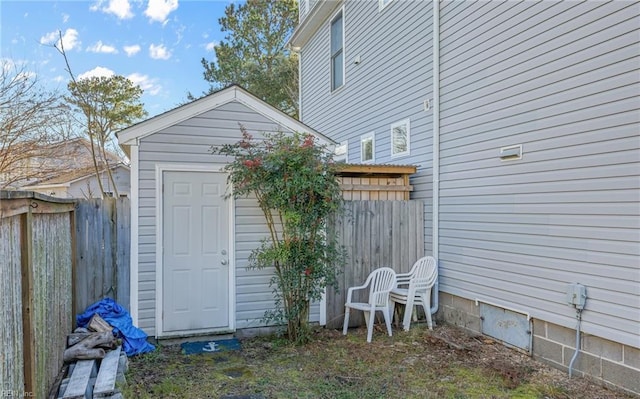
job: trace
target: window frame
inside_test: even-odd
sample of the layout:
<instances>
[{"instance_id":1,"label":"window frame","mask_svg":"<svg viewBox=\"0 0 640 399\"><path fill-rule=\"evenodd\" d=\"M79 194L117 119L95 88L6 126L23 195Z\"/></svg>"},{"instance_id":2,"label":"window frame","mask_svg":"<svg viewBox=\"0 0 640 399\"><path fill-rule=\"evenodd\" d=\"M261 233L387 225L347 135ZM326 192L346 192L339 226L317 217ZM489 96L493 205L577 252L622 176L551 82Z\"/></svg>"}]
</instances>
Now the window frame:
<instances>
[{"instance_id":1,"label":"window frame","mask_svg":"<svg viewBox=\"0 0 640 399\"><path fill-rule=\"evenodd\" d=\"M345 86L346 80L346 66L345 43L345 20L344 5L336 12L335 12L330 20L329 27L329 38L330 72L330 87L332 93ZM331 47L332 39L332 28L334 23L339 17L341 20L341 47L339 51L333 54ZM334 87L334 78L335 74L334 67L334 58L340 54L342 55L342 83L338 86Z\"/></svg>"},{"instance_id":2,"label":"window frame","mask_svg":"<svg viewBox=\"0 0 640 399\"><path fill-rule=\"evenodd\" d=\"M348 140L346 140L341 142L337 145L336 146L334 150L334 161L348 163ZM338 155L336 151L339 147L343 147L344 145L344 154Z\"/></svg>"},{"instance_id":3,"label":"window frame","mask_svg":"<svg viewBox=\"0 0 640 399\"><path fill-rule=\"evenodd\" d=\"M410 117L405 119L401 120L390 125L390 154L391 158L395 158L410 155L410 136L411 138L410 129ZM406 126L406 149L401 152L394 153L395 148L394 147L394 129L401 126Z\"/></svg>"},{"instance_id":4,"label":"window frame","mask_svg":"<svg viewBox=\"0 0 640 399\"><path fill-rule=\"evenodd\" d=\"M360 161L362 164L375 163L375 132L370 132L360 136ZM367 140L371 140L371 159L365 160L364 157L364 149L363 145Z\"/></svg>"},{"instance_id":5,"label":"window frame","mask_svg":"<svg viewBox=\"0 0 640 399\"><path fill-rule=\"evenodd\" d=\"M380 12L388 6L389 4L393 2L393 0L378 0L379 12Z\"/></svg>"}]
</instances>

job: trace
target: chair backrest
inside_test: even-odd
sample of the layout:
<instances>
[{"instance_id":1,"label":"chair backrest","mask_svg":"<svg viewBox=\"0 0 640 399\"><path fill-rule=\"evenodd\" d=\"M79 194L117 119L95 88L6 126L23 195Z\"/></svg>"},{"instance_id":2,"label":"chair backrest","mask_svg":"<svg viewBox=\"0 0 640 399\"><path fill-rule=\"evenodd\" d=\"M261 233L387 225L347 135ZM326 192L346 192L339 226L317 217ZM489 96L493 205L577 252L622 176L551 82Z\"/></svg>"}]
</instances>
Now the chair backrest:
<instances>
[{"instance_id":1,"label":"chair backrest","mask_svg":"<svg viewBox=\"0 0 640 399\"><path fill-rule=\"evenodd\" d=\"M415 292L426 291L434 286L438 273L435 258L426 255L425 257L418 259L414 264L410 272L411 276L409 283L409 290Z\"/></svg>"},{"instance_id":2,"label":"chair backrest","mask_svg":"<svg viewBox=\"0 0 640 399\"><path fill-rule=\"evenodd\" d=\"M376 306L385 306L388 302L389 294L396 284L396 274L394 270L386 267L382 267L371 272L367 280L372 279L370 280L369 303Z\"/></svg>"}]
</instances>

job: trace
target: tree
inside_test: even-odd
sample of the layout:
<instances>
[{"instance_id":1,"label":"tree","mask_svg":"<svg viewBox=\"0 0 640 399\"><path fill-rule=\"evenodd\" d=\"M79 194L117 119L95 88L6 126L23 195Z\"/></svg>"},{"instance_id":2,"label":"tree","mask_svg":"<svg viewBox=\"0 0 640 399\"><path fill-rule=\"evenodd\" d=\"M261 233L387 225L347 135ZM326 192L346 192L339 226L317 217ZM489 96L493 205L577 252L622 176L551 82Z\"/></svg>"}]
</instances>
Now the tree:
<instances>
[{"instance_id":1,"label":"tree","mask_svg":"<svg viewBox=\"0 0 640 399\"><path fill-rule=\"evenodd\" d=\"M107 77L92 77L78 80L72 79L67 86L70 94L66 99L84 116L84 124L91 143L91 150L94 161L94 166L101 189L104 193L100 177L100 169L103 167L115 190L114 194L118 196L116 185L111 172L107 150L114 138L115 132L143 118L147 115L143 105L140 101L143 92L141 88L125 77L118 75Z\"/></svg>"},{"instance_id":2,"label":"tree","mask_svg":"<svg viewBox=\"0 0 640 399\"><path fill-rule=\"evenodd\" d=\"M5 59L0 64L0 188L5 189L28 180L45 178L56 170L53 165L46 163L46 159L56 155L57 148L55 144L61 142L69 133L68 125L70 121L66 107L61 103L61 97L57 93L44 90L40 85L36 75Z\"/></svg>"},{"instance_id":3,"label":"tree","mask_svg":"<svg viewBox=\"0 0 640 399\"><path fill-rule=\"evenodd\" d=\"M247 0L246 4L238 5L231 3L225 8L225 16L218 19L222 32L228 32L223 41L215 47L215 61L207 61L204 57L201 61L204 68L204 79L212 84L210 93L234 83L240 85L268 103L290 115L296 117L298 113L298 74L297 55L286 48L286 41L297 24L298 8L296 0Z\"/></svg>"},{"instance_id":4,"label":"tree","mask_svg":"<svg viewBox=\"0 0 640 399\"><path fill-rule=\"evenodd\" d=\"M287 323L288 338L294 342L303 343L311 339L308 323L310 301L320 300L326 286L336 286L336 277L343 258L343 253L338 246L337 237L326 232L328 221L340 208L342 197L336 172L336 165L332 160L332 153L322 146L316 144L313 135L265 134L265 140L256 140L243 128L243 137L241 141L214 149L214 153L234 157L226 168L230 173L229 179L232 185L232 197L237 198L255 196L266 219L270 234L250 256L250 267L261 269L274 268L274 274L270 281L275 295L276 308L265 313L265 319Z\"/></svg>"}]
</instances>

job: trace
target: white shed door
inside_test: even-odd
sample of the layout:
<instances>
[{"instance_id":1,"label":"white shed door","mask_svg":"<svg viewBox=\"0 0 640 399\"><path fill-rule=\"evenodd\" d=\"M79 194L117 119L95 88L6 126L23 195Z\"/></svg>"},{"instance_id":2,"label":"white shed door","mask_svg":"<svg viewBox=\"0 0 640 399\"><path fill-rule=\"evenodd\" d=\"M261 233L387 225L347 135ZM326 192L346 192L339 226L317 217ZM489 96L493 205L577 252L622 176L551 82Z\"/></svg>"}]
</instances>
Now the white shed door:
<instances>
[{"instance_id":1,"label":"white shed door","mask_svg":"<svg viewBox=\"0 0 640 399\"><path fill-rule=\"evenodd\" d=\"M172 172L164 171L163 176L163 303L162 329L164 333L223 329L229 326L229 220L228 207L224 197L227 177L225 173L207 172Z\"/></svg>"}]
</instances>

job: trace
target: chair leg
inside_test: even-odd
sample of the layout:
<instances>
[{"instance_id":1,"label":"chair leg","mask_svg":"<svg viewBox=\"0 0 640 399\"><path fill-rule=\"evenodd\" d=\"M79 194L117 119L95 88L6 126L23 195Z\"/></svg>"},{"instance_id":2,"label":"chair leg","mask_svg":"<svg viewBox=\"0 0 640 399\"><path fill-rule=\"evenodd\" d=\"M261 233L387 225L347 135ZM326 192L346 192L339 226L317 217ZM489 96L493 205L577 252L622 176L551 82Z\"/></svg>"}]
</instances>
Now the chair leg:
<instances>
[{"instance_id":1,"label":"chair leg","mask_svg":"<svg viewBox=\"0 0 640 399\"><path fill-rule=\"evenodd\" d=\"M350 308L349 307L345 307L345 315L343 327L343 335L346 335L347 333L349 321Z\"/></svg>"},{"instance_id":2,"label":"chair leg","mask_svg":"<svg viewBox=\"0 0 640 399\"><path fill-rule=\"evenodd\" d=\"M421 295L421 300L427 321L428 327L431 330L433 330L433 324L431 312L430 299L430 292Z\"/></svg>"},{"instance_id":3,"label":"chair leg","mask_svg":"<svg viewBox=\"0 0 640 399\"><path fill-rule=\"evenodd\" d=\"M365 323L368 330L369 327L369 316L370 312L368 311L363 311ZM372 317L372 321L374 318L375 317Z\"/></svg>"},{"instance_id":4,"label":"chair leg","mask_svg":"<svg viewBox=\"0 0 640 399\"><path fill-rule=\"evenodd\" d=\"M368 320L367 327L368 331L367 336L367 342L370 343L372 339L372 336L374 324L375 310L372 309L371 311L367 312L365 312L365 319Z\"/></svg>"},{"instance_id":5,"label":"chair leg","mask_svg":"<svg viewBox=\"0 0 640 399\"><path fill-rule=\"evenodd\" d=\"M384 308L386 309L383 309L383 314L389 337L390 336L392 336L391 321L391 316L388 308Z\"/></svg>"},{"instance_id":6,"label":"chair leg","mask_svg":"<svg viewBox=\"0 0 640 399\"><path fill-rule=\"evenodd\" d=\"M405 311L403 319L403 330L408 331L410 327L411 317L414 309L414 298L407 298L407 302L406 304Z\"/></svg>"}]
</instances>

